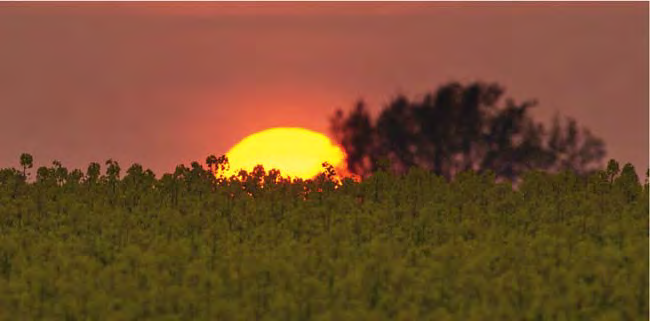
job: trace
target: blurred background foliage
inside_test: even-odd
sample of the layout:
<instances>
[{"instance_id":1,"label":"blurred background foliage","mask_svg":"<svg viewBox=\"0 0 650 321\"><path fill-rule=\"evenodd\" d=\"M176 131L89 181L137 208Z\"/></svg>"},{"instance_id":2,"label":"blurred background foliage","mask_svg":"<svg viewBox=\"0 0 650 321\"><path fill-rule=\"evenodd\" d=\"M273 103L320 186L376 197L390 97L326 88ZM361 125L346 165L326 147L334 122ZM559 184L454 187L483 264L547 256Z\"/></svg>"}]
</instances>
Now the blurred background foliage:
<instances>
[{"instance_id":1,"label":"blurred background foliage","mask_svg":"<svg viewBox=\"0 0 650 321\"><path fill-rule=\"evenodd\" d=\"M348 170L362 176L368 176L377 170L382 160L390 161L390 170L399 173L405 173L412 167L419 167L450 179L457 174L469 170L480 172L491 170L498 179L519 182L523 173L532 170L541 170L555 172L570 170L580 175L585 176L601 168L606 152L605 143L588 129L579 126L576 120L556 115L549 126L534 120L529 111L538 104L533 100L518 102L505 96L505 88L497 83L477 82L464 84L452 82L414 99L399 95L383 107L377 117L371 115L366 103L361 99L347 114L339 109L330 120L331 130L336 140L346 150Z\"/></svg>"}]
</instances>

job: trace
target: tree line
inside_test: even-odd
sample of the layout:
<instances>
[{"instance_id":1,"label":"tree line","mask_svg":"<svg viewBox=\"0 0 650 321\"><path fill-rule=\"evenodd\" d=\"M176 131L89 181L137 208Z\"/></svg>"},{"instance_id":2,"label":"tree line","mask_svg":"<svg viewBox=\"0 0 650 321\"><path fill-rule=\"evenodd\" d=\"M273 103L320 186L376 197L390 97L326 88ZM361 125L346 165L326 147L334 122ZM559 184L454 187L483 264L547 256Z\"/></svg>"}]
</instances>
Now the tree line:
<instances>
[{"instance_id":1,"label":"tree line","mask_svg":"<svg viewBox=\"0 0 650 321\"><path fill-rule=\"evenodd\" d=\"M338 182L332 168L327 165L316 179L291 181L261 167L229 178L218 174L227 165L226 158L208 157L204 163L195 162L159 176L137 163L124 168L117 162L92 163L84 170L68 169L59 162L33 170L32 157L24 154L21 167L0 169L0 320L60 319L281 320L514 320L518 319L633 320L648 316L648 178L641 184L632 165L610 161L606 168L582 177L569 170L557 173L534 171L524 173L517 189L507 182L495 182L495 173L459 172L452 181L415 166L401 174L384 167L360 182L349 179Z\"/></svg>"}]
</instances>

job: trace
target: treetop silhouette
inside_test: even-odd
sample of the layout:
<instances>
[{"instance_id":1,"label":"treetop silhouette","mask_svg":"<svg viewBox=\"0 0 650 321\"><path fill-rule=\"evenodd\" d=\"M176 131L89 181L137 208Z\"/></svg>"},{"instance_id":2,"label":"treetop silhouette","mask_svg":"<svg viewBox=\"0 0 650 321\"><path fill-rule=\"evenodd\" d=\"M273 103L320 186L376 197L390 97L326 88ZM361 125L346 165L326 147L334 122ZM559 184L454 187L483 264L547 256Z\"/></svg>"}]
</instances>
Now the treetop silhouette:
<instances>
[{"instance_id":1,"label":"treetop silhouette","mask_svg":"<svg viewBox=\"0 0 650 321\"><path fill-rule=\"evenodd\" d=\"M600 168L605 152L604 142L595 136L587 129L579 127L574 119L561 120L557 115L549 128L531 118L529 110L537 105L537 101L531 100L518 103L509 98L504 99L505 88L496 83L475 82L465 85L455 82L440 87L436 92L426 94L422 99L410 99L402 95L396 97L385 106L376 119L371 116L364 101L358 101L353 109L346 114L340 108L330 120L332 133L347 153L348 170L356 174L367 176L378 169L380 160L385 159L390 162L392 171L403 173L415 165L450 179L460 172L471 170L479 172L493 171L497 178L517 181L524 171L534 169L553 171L571 170L583 176Z\"/></svg>"}]
</instances>

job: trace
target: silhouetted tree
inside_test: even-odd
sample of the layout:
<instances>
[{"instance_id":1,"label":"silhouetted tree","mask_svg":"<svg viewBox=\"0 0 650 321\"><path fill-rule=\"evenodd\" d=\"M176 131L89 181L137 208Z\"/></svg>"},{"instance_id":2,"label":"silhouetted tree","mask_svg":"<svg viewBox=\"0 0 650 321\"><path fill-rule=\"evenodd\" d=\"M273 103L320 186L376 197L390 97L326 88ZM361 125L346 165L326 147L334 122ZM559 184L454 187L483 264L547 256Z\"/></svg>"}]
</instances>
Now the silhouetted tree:
<instances>
[{"instance_id":1,"label":"silhouetted tree","mask_svg":"<svg viewBox=\"0 0 650 321\"><path fill-rule=\"evenodd\" d=\"M78 169L73 169L69 174L66 181L69 185L75 186L75 187L79 185L84 175L82 171Z\"/></svg>"},{"instance_id":2,"label":"silhouetted tree","mask_svg":"<svg viewBox=\"0 0 650 321\"><path fill-rule=\"evenodd\" d=\"M20 163L23 168L23 175L26 179L26 171L29 167L30 170L33 166L33 156L27 153L23 153L20 157Z\"/></svg>"},{"instance_id":3,"label":"silhouetted tree","mask_svg":"<svg viewBox=\"0 0 650 321\"><path fill-rule=\"evenodd\" d=\"M614 182L615 179L620 172L620 167L618 163L618 162L611 158L607 165L606 172L605 170L607 180L610 184Z\"/></svg>"},{"instance_id":4,"label":"silhouetted tree","mask_svg":"<svg viewBox=\"0 0 650 321\"><path fill-rule=\"evenodd\" d=\"M556 171L569 170L584 175L596 170L605 154L604 143L587 129L579 129L576 121L572 119L563 122L556 116L548 133L544 125L533 121L528 111L537 104L534 100L518 103L511 99L502 99L504 90L499 84L477 82L467 85L452 83L442 86L434 93L426 94L421 100L411 100L403 96L396 97L381 111L376 120L372 119L363 101L358 102L348 114L339 109L331 119L331 131L347 153L348 171L365 176L376 171L380 160L385 159L390 163L393 171L403 173L415 165L450 179L460 172L471 170L479 172L490 170L499 178L516 181L523 171L533 169Z\"/></svg>"},{"instance_id":5,"label":"silhouetted tree","mask_svg":"<svg viewBox=\"0 0 650 321\"><path fill-rule=\"evenodd\" d=\"M641 197L643 192L643 186L641 185L633 165L629 163L626 163L621 171L620 175L614 180L613 185L626 197L626 201L630 202L635 200Z\"/></svg>"},{"instance_id":6,"label":"silhouetted tree","mask_svg":"<svg viewBox=\"0 0 650 321\"><path fill-rule=\"evenodd\" d=\"M217 157L213 155L209 155L206 159L206 163L210 172L213 174L216 172L215 165L218 161Z\"/></svg>"},{"instance_id":7,"label":"silhouetted tree","mask_svg":"<svg viewBox=\"0 0 650 321\"><path fill-rule=\"evenodd\" d=\"M110 159L105 162L106 167L107 165L106 174L106 178L108 182L111 187L111 196L114 203L116 197L117 187L117 183L119 182L120 174L121 169L118 162Z\"/></svg>"},{"instance_id":8,"label":"silhouetted tree","mask_svg":"<svg viewBox=\"0 0 650 321\"><path fill-rule=\"evenodd\" d=\"M101 167L99 163L93 162L91 163L90 163L87 169L86 176L86 181L89 185L94 184L98 182L101 171Z\"/></svg>"},{"instance_id":9,"label":"silhouetted tree","mask_svg":"<svg viewBox=\"0 0 650 321\"><path fill-rule=\"evenodd\" d=\"M68 176L68 172L67 168L63 167L62 163L58 160L54 160L53 163L53 170L52 170L56 183L60 186L64 184L67 180Z\"/></svg>"},{"instance_id":10,"label":"silhouetted tree","mask_svg":"<svg viewBox=\"0 0 650 321\"><path fill-rule=\"evenodd\" d=\"M368 172L374 170L372 160L376 153L375 146L375 130L368 112L363 101L359 101L354 110L345 117L342 111L338 109L332 121L332 129L336 140L340 142L346 151L347 157L348 168L351 172L359 174Z\"/></svg>"},{"instance_id":11,"label":"silhouetted tree","mask_svg":"<svg viewBox=\"0 0 650 321\"><path fill-rule=\"evenodd\" d=\"M37 169L37 176L36 174L37 183L39 183L42 185L47 184L52 182L53 172L53 170L45 166L42 166Z\"/></svg>"}]
</instances>

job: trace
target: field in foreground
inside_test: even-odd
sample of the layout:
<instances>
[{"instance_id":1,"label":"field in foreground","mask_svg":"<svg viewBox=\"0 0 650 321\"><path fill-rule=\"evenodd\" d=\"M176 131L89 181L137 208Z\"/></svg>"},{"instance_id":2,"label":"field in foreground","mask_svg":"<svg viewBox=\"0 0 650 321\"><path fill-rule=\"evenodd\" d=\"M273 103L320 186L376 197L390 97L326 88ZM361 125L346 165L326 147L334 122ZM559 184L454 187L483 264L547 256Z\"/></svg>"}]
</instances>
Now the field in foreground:
<instances>
[{"instance_id":1,"label":"field in foreground","mask_svg":"<svg viewBox=\"0 0 650 321\"><path fill-rule=\"evenodd\" d=\"M39 169L34 182L26 183L21 170L0 169L0 320L56 319L61 320L511 320L648 320L648 186L640 184L632 168L599 172L583 180L570 173L553 174L530 172L516 191L509 184L495 183L489 174L463 173L452 183L418 169L400 177L380 172L360 183L347 180L338 188L324 175L312 181L287 182L258 170L237 180L217 180L199 166L183 168L159 178L135 164L122 177L116 163L109 163L105 176L99 174L99 166L90 165L88 172L69 171L59 165Z\"/></svg>"}]
</instances>

